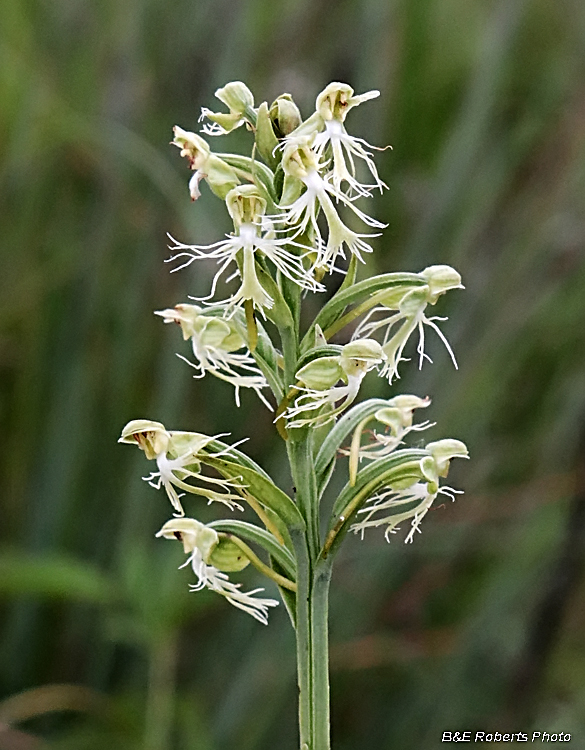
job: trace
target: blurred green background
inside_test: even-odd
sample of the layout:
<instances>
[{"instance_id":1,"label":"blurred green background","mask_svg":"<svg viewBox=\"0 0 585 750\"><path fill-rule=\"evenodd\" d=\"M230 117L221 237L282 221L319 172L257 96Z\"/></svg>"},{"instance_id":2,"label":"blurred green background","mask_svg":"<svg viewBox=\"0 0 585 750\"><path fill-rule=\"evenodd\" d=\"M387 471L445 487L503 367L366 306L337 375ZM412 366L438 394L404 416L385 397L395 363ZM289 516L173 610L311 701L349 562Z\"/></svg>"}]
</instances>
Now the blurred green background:
<instances>
[{"instance_id":1,"label":"blurred green background","mask_svg":"<svg viewBox=\"0 0 585 750\"><path fill-rule=\"evenodd\" d=\"M213 268L200 267L169 275L166 231L185 241L211 242L230 229L221 203L206 190L195 206L188 200L186 166L169 143L173 124L195 130L200 106L216 107L213 91L233 78L246 81L260 102L289 91L308 117L317 93L331 80L347 81L359 92L379 87L383 95L349 114L349 131L395 150L379 154L380 174L390 188L372 210L390 225L368 261L368 273L452 264L461 272L467 291L449 293L438 310L461 367L456 373L439 341L428 336L434 366L405 369L398 390L434 397L428 416L440 424L427 437L451 436L466 440L473 459L453 468L449 483L466 491L456 503L431 512L413 546L374 533L346 544L334 576L332 611L332 729L335 749L438 749L443 730L571 732L574 747L585 747L585 315L585 4L578 0L342 0L239 0L4 0L0 5L0 514L0 749L90 750L293 750L297 744L294 646L284 610L272 614L268 629L207 593L189 594L180 550L153 537L171 510L165 498L140 480L151 469L140 453L115 441L130 418L159 419L170 428L249 435L249 452L288 487L284 452L267 413L251 393L236 411L228 384L195 380L174 352L187 352L178 334L151 313L206 290ZM368 395L391 395L384 383L370 378ZM195 500L190 507L204 521L210 512ZM239 132L228 144L248 142Z\"/></svg>"}]
</instances>

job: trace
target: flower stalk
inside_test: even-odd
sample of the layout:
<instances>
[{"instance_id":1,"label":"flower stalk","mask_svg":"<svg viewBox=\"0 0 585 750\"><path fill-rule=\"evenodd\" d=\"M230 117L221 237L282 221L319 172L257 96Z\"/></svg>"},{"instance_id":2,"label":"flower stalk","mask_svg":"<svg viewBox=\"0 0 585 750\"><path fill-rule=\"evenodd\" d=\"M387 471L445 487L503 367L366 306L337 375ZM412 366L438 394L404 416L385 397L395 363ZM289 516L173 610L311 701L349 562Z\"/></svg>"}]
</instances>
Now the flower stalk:
<instances>
[{"instance_id":1,"label":"flower stalk","mask_svg":"<svg viewBox=\"0 0 585 750\"><path fill-rule=\"evenodd\" d=\"M119 441L137 446L157 469L144 478L155 488L164 489L176 513L155 536L181 543L195 581L190 590L209 589L264 625L278 600L231 578L255 570L286 606L294 630L299 694L299 745L302 750L331 750L328 625L329 592L335 558L349 531L363 538L368 530L384 527L387 540L406 524L406 542L411 542L438 495L454 499L458 491L442 484L453 458L467 457L466 445L455 439L436 440L423 448L407 447L408 436L434 426L429 420L415 421L415 411L431 406L429 397L401 393L359 403L360 384L374 372L393 383L417 332L419 366L430 359L424 347L428 327L440 337L456 368L455 354L436 321L446 320L426 312L448 292L462 287L459 273L447 265L432 265L418 273L391 273L356 281L357 273L378 234L351 229L347 220L377 229L385 227L355 204L386 188L374 164L373 147L346 130L346 118L351 109L380 95L376 90L357 96L347 84L331 83L318 95L314 112L305 121L289 93L257 106L246 84L236 80L215 91L228 112L201 111L203 135L218 137L244 125L251 135L251 156L214 152L205 138L176 126L173 141L193 172L187 188L192 200L201 198L201 186L223 201L234 230L208 246L171 240L173 272L196 262L202 272L211 260L218 265L209 294L194 304L180 303L156 313L167 323L177 323L196 361L181 356L196 372L195 377L214 376L233 389L238 407L241 391L253 391L273 414L276 432L285 442L293 489L291 493L279 488L264 469L239 450L241 441L228 445L215 436L168 430L162 423L136 418L127 424ZM305 295L324 293L328 273L346 273L344 282L305 330L301 310ZM321 499L336 468L347 480L327 519L323 517ZM190 515L202 500L223 511L224 516L206 525ZM239 517L245 511L254 513L254 523ZM347 272L338 266L349 255ZM346 343L330 343L335 334Z\"/></svg>"}]
</instances>

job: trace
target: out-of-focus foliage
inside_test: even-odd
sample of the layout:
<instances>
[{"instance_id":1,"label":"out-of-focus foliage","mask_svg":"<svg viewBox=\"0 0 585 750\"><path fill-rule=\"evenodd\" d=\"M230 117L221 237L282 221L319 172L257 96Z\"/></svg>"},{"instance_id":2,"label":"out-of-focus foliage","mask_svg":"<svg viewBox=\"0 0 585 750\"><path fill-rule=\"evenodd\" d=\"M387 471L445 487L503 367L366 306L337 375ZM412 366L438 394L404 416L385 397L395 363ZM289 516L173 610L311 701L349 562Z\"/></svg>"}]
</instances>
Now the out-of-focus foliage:
<instances>
[{"instance_id":1,"label":"out-of-focus foliage","mask_svg":"<svg viewBox=\"0 0 585 750\"><path fill-rule=\"evenodd\" d=\"M77 1L6 0L0 4L0 416L0 508L4 549L0 559L0 746L81 750L209 750L295 747L294 648L284 612L277 612L266 629L206 594L187 594L188 571L176 571L182 557L153 535L170 513L165 499L140 481L147 463L116 441L122 424L143 415L174 428L250 435L250 452L289 487L280 440L252 394L236 412L228 384L191 380L189 369L174 356L182 342L150 314L207 288L208 277L189 270L170 276L165 265L167 231L185 241L211 242L230 229L221 203L209 195L192 206L186 187L188 175L169 142L174 123L195 130L200 105L213 105L213 90L231 79L245 80L261 102L288 89L308 116L317 93L330 80L348 81L358 92L378 87L383 95L348 116L350 131L395 149L379 153L380 172L391 190L377 200L376 215L391 225L368 262L370 271L419 270L430 263L449 263L461 271L467 291L452 295L445 329L460 361L455 373L439 343L429 342L436 362L399 388L435 398L428 416L469 445L472 460L453 470L450 482L467 491L457 504L431 512L416 543L406 548L397 536L389 546L376 534L348 546L335 577L332 610L333 739L335 748L436 748L443 730L562 731L585 738L584 582L585 530L585 5L579 0L348 0L335 6L318 0Z\"/></svg>"}]
</instances>

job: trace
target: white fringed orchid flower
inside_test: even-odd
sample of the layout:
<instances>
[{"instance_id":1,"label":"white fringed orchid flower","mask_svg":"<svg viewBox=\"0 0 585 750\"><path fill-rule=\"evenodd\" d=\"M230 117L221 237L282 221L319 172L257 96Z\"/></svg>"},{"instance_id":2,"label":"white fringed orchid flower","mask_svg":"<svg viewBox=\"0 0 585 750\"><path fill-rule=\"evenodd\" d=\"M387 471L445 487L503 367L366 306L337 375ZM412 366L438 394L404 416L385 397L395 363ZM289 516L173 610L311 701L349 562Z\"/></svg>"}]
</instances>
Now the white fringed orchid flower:
<instances>
[{"instance_id":1,"label":"white fringed orchid flower","mask_svg":"<svg viewBox=\"0 0 585 750\"><path fill-rule=\"evenodd\" d=\"M306 187L305 191L290 204L281 206L284 211L282 219L285 223L297 227L299 233L305 233L311 229L318 241L319 256L315 266L331 271L338 256L345 257L344 245L364 263L363 254L371 252L373 248L363 239L378 236L378 235L356 233L344 224L335 207L332 199L342 203L367 225L376 228L384 228L386 225L370 217L356 207L352 201L337 187L327 177L323 178L320 173L327 167L326 163L321 162L319 156L312 147L312 137L295 139L285 146L281 165L286 175L297 179ZM323 240L317 219L321 209L324 213L328 228L327 243Z\"/></svg>"},{"instance_id":2,"label":"white fringed orchid flower","mask_svg":"<svg viewBox=\"0 0 585 750\"><path fill-rule=\"evenodd\" d=\"M175 323L180 325L184 340L190 340L197 363L194 363L179 355L184 360L197 371L195 378L202 378L208 373L234 386L236 404L240 406L240 388L251 388L271 411L272 407L262 393L262 389L268 387L267 381L247 348L244 340L235 329L231 321L205 314L203 309L195 305L185 303L155 313L163 318L165 323Z\"/></svg>"},{"instance_id":3,"label":"white fringed orchid flower","mask_svg":"<svg viewBox=\"0 0 585 750\"><path fill-rule=\"evenodd\" d=\"M364 102L379 96L380 92L374 89L361 95L354 95L353 89L345 83L332 82L317 96L315 113L287 137L286 142L293 143L306 136L314 136L313 146L319 159L327 155L329 146L331 147L332 165L331 178L335 189L339 191L343 182L347 182L350 195L369 196L372 189L376 188L381 191L387 187L379 176L371 153L368 149L384 150L372 146L362 139L349 134L345 128L344 121L350 109ZM355 159L364 161L374 181L372 185L361 184L356 178Z\"/></svg>"},{"instance_id":4,"label":"white fringed orchid flower","mask_svg":"<svg viewBox=\"0 0 585 750\"><path fill-rule=\"evenodd\" d=\"M394 378L399 378L398 368L405 347L412 333L418 329L419 339L417 349L420 369L425 359L432 363L432 359L424 352L425 336L424 326L429 326L436 332L445 346L457 370L457 363L452 348L435 321L446 321L447 318L435 316L427 318L425 311L428 304L435 304L439 296L450 289L462 288L460 275L449 266L440 265L428 267L420 274L428 280L427 286L419 287L398 295L391 291L386 298L382 297L379 304L372 308L356 329L353 337L371 336L383 330L383 350L387 359L380 375L388 377L390 384Z\"/></svg>"},{"instance_id":5,"label":"white fringed orchid flower","mask_svg":"<svg viewBox=\"0 0 585 750\"><path fill-rule=\"evenodd\" d=\"M242 497L229 491L234 489L239 490L244 489L237 481L211 477L201 473L202 465L199 454L214 438L198 433L167 431L162 423L140 419L130 421L123 429L119 442L137 445L145 454L147 459L156 461L158 470L143 479L158 490L163 486L172 505L178 516L185 515L180 499L184 495L178 493L177 488L207 498L208 502L219 502L231 509L244 510L237 501ZM205 483L212 487L194 486L186 481L190 479ZM212 454L216 457L229 454L230 448Z\"/></svg>"},{"instance_id":6,"label":"white fringed orchid flower","mask_svg":"<svg viewBox=\"0 0 585 750\"><path fill-rule=\"evenodd\" d=\"M359 464L362 459L371 460L383 458L389 455L400 445L407 434L413 431L422 431L434 425L428 420L413 426L413 414L415 409L428 407L431 403L429 398L423 399L413 395L403 394L388 400L387 405L364 419L355 429L350 449L341 449L341 453L350 457L349 465L350 481L353 486L355 481ZM372 431L373 442L364 446L361 445L361 439L366 427L371 420L375 420L385 427L384 432Z\"/></svg>"},{"instance_id":7,"label":"white fringed orchid flower","mask_svg":"<svg viewBox=\"0 0 585 750\"><path fill-rule=\"evenodd\" d=\"M431 454L420 461L420 476L418 481L409 481L408 486L393 485L369 498L365 507L361 508L357 513L364 516L361 520L351 526L351 530L364 536L365 529L386 526L385 536L388 542L390 534L395 534L401 522L411 520L411 528L405 539L406 543L412 542L416 531L420 532L420 525L439 493L455 501L455 495L462 492L446 486L439 486L439 477L447 477L450 461L454 458L468 458L468 452L465 444L458 440L447 439L427 444L426 449Z\"/></svg>"},{"instance_id":8,"label":"white fringed orchid flower","mask_svg":"<svg viewBox=\"0 0 585 750\"><path fill-rule=\"evenodd\" d=\"M305 290L321 291L325 288L303 266L303 259L308 253L307 248L289 238L276 238L270 229L263 233L263 228L267 223L264 217L266 203L254 185L245 185L233 189L226 197L226 205L234 222L235 234L209 246L186 245L177 241L171 249L175 254L169 260L185 259L174 271L190 265L194 260L217 259L220 266L213 280L210 294L202 299L210 299L215 293L218 281L232 263L238 264L235 274L241 277L241 286L234 295L222 303L231 314L247 300L251 300L254 307L264 313L265 308L270 309L275 302L260 283L256 265L256 254L266 257L280 273ZM287 247L294 247L302 251L300 255L295 254Z\"/></svg>"},{"instance_id":9,"label":"white fringed orchid flower","mask_svg":"<svg viewBox=\"0 0 585 750\"><path fill-rule=\"evenodd\" d=\"M367 372L381 363L384 359L382 348L376 341L369 339L362 339L349 343L343 347L339 356L327 356L314 359L296 373L297 380L304 385L298 388L301 394L285 413L288 427L321 426L334 419L354 401L359 391L361 383ZM341 380L344 385L337 385Z\"/></svg>"},{"instance_id":10,"label":"white fringed orchid flower","mask_svg":"<svg viewBox=\"0 0 585 750\"><path fill-rule=\"evenodd\" d=\"M238 571L247 566L249 560L243 557L240 548L235 548L233 557L226 563L226 554L217 554L221 543L218 533L213 529L191 518L176 518L166 522L155 536L180 541L188 558L181 568L190 565L198 580L197 584L190 586L191 591L198 591L206 588L223 596L229 603L247 613L263 624L268 624L268 608L277 606L278 602L273 599L254 597L265 589L259 588L246 592L241 590L241 584L232 583L225 571Z\"/></svg>"}]
</instances>

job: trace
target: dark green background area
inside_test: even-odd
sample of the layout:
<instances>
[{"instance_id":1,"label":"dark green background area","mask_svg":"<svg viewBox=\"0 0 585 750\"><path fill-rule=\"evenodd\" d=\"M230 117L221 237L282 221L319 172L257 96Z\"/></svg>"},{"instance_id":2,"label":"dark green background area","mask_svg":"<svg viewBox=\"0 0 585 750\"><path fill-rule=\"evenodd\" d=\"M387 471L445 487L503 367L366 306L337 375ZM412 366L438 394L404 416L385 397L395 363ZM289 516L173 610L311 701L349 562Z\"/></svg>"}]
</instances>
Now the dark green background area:
<instances>
[{"instance_id":1,"label":"dark green background area","mask_svg":"<svg viewBox=\"0 0 585 750\"><path fill-rule=\"evenodd\" d=\"M382 397L405 391L434 397L425 416L439 423L425 438L456 437L467 442L472 460L454 465L448 482L466 494L431 511L413 545L403 545L405 529L387 545L381 532L348 540L334 574L332 609L332 731L335 750L434 750L444 730L571 732L575 748L585 745L585 581L585 6L581 0L316 0L94 0L4 0L0 5L0 656L0 726L0 747L67 750L294 750L296 741L294 646L284 611L273 612L267 629L209 593L189 594L181 549L153 536L171 512L166 498L140 480L151 468L139 451L115 442L127 420L142 417L162 421L170 428L250 437L247 449L288 490L285 454L268 413L253 394L244 394L238 411L228 384L194 379L174 352L189 354L177 331L151 313L207 291L214 267L203 264L170 275L166 231L184 242L213 242L229 230L225 208L206 188L195 205L187 194L188 169L169 143L173 124L196 130L200 106L216 107L213 91L233 78L246 81L260 103L287 90L309 116L317 93L331 80L348 81L358 93L377 87L382 95L349 113L347 129L375 144L394 146L378 155L380 173L390 190L371 201L370 211L389 224L361 275L450 263L460 271L467 290L450 292L436 308L460 364L456 372L438 339L429 333L428 350L435 362L418 373L414 362L392 388L371 374L362 392ZM187 497L187 511L205 522L217 510ZM213 146L249 149L250 134L238 132ZM245 585L259 583L253 572L244 572Z\"/></svg>"}]
</instances>

